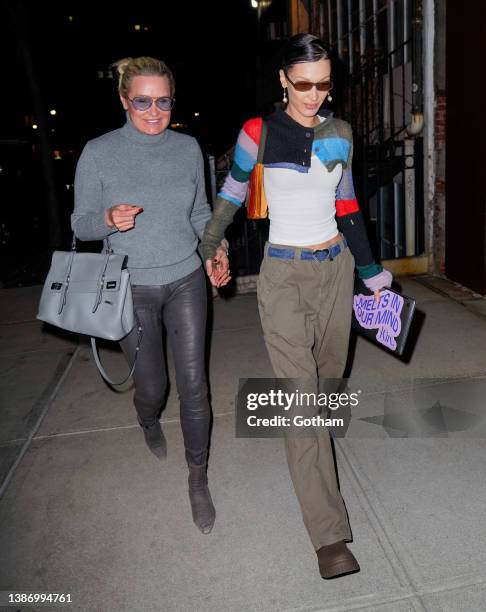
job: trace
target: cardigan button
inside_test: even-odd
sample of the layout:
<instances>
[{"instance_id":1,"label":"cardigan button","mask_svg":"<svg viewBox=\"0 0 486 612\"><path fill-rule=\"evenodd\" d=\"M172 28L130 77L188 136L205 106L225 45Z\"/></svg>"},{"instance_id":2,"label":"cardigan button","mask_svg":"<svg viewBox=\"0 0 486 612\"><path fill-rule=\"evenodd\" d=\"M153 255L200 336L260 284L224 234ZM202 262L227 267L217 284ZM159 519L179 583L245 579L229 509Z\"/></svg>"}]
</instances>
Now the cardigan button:
<instances>
[{"instance_id":1,"label":"cardigan button","mask_svg":"<svg viewBox=\"0 0 486 612\"><path fill-rule=\"evenodd\" d=\"M310 132L306 132L305 134L306 138L310 138L311 137L311 133Z\"/></svg>"}]
</instances>

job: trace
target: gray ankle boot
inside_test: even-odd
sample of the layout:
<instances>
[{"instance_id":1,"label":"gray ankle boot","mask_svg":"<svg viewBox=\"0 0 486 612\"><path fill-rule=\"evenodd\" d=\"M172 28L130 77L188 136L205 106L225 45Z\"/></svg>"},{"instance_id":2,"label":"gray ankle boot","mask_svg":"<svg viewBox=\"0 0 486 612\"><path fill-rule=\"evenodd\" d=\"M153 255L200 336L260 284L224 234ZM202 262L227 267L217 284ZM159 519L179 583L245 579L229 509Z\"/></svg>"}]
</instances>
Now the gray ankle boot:
<instances>
[{"instance_id":1,"label":"gray ankle boot","mask_svg":"<svg viewBox=\"0 0 486 612\"><path fill-rule=\"evenodd\" d=\"M189 476L188 480L189 488L189 495L192 511L193 521L203 534L208 534L212 530L215 520L216 513L208 487L208 482L206 470L206 464L200 466L188 464L189 470Z\"/></svg>"},{"instance_id":2,"label":"gray ankle boot","mask_svg":"<svg viewBox=\"0 0 486 612\"><path fill-rule=\"evenodd\" d=\"M167 455L167 447L166 440L161 428L159 420L157 419L150 425L143 424L139 418L139 422L142 428L147 446L154 455L160 460L166 459Z\"/></svg>"}]
</instances>

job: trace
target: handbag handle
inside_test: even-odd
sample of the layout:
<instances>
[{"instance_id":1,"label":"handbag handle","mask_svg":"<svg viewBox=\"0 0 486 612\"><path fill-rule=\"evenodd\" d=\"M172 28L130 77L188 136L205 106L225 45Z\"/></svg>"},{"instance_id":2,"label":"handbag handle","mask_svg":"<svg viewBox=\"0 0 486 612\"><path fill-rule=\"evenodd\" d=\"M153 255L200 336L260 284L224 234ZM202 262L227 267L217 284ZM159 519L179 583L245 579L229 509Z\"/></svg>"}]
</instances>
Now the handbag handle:
<instances>
[{"instance_id":1,"label":"handbag handle","mask_svg":"<svg viewBox=\"0 0 486 612\"><path fill-rule=\"evenodd\" d=\"M64 288L60 296L58 312L58 315L61 314L65 304L68 290L74 257L77 251L76 248L76 237L73 231L71 247L71 255L69 261L64 284ZM108 236L106 239L106 247L105 251L106 255L106 259L98 283L98 289L92 309L92 313L95 313L102 299L102 292L105 279L105 275L110 256L113 252Z\"/></svg>"},{"instance_id":2,"label":"handbag handle","mask_svg":"<svg viewBox=\"0 0 486 612\"><path fill-rule=\"evenodd\" d=\"M110 241L109 242L109 237L107 237L103 240L106 242L105 254L113 254L113 252ZM74 232L73 231L71 247L71 251L77 252L76 251L76 236Z\"/></svg>"},{"instance_id":3,"label":"handbag handle","mask_svg":"<svg viewBox=\"0 0 486 612\"><path fill-rule=\"evenodd\" d=\"M118 386L122 385L133 375L135 368L140 347L143 333L142 327L138 323L138 336L137 345L135 349L135 354L133 363L127 376L122 380L118 382L113 381L108 375L105 370L102 364L99 356L97 347L96 342L96 338L91 337L91 345L95 362L100 373L106 382L112 386Z\"/></svg>"}]
</instances>

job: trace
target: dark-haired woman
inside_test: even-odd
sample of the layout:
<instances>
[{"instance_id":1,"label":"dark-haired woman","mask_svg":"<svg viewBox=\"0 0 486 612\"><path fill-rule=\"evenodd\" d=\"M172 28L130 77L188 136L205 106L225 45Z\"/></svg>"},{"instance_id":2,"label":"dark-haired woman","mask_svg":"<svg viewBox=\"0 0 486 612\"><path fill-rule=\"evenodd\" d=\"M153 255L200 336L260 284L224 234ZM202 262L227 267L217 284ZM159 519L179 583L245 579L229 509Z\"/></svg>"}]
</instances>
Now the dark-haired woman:
<instances>
[{"instance_id":1,"label":"dark-haired woman","mask_svg":"<svg viewBox=\"0 0 486 612\"><path fill-rule=\"evenodd\" d=\"M355 265L366 286L379 298L379 290L391 283L391 274L374 262L354 190L351 167L353 146L350 125L321 108L332 87L329 51L321 40L309 34L299 34L290 39L286 47L279 75L286 109L265 119L267 134L263 157L265 190L270 220L270 233L258 281L258 302L266 346L276 377L307 380L307 390L326 388L326 380L340 378L343 374L347 358L351 318L354 271ZM352 538L346 511L338 486L328 429L310 428L304 434L287 436L285 443L288 465L305 524L317 555L321 577L331 578L360 570L357 561L345 544ZM249 176L256 162L262 124L261 117L245 122L236 145L233 166L220 192L202 241L202 251L205 260L211 260L227 226L245 198Z\"/></svg>"},{"instance_id":2,"label":"dark-haired woman","mask_svg":"<svg viewBox=\"0 0 486 612\"><path fill-rule=\"evenodd\" d=\"M197 251L199 239L211 214L205 192L203 157L195 138L169 130L175 90L174 78L169 68L160 60L148 56L117 61L119 96L128 118L124 126L88 142L78 162L75 181L75 208L72 217L72 229L80 240L109 239L114 252L126 255L131 277L134 307L144 332L134 375L135 390L134 403L147 446L158 459L166 458L166 441L160 425L159 416L166 393L167 383L163 341L163 325L166 329L174 359L185 453L189 469L189 494L194 522L203 533L210 533L215 520L215 511L208 487L207 464L210 412L205 371L205 342L207 298L205 277ZM226 249L219 244L215 258L219 265L209 274L212 284L219 287L228 281ZM123 351L131 362L137 342L137 330L121 341Z\"/></svg>"}]
</instances>

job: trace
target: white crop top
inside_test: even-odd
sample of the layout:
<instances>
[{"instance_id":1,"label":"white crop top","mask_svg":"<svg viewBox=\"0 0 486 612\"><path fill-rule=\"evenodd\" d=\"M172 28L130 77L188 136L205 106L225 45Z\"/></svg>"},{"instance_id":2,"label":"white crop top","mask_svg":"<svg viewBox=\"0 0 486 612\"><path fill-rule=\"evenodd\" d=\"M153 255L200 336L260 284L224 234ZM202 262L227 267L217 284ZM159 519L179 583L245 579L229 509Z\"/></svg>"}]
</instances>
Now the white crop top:
<instances>
[{"instance_id":1,"label":"white crop top","mask_svg":"<svg viewBox=\"0 0 486 612\"><path fill-rule=\"evenodd\" d=\"M269 241L273 243L296 246L303 246L321 243L335 236L338 232L337 224L335 219L336 211L335 201L336 197L336 189L342 176L342 167L339 163L330 173L316 156L312 155L310 168L308 173L301 173L293 169L281 168L264 168L264 185L270 220Z\"/></svg>"}]
</instances>

